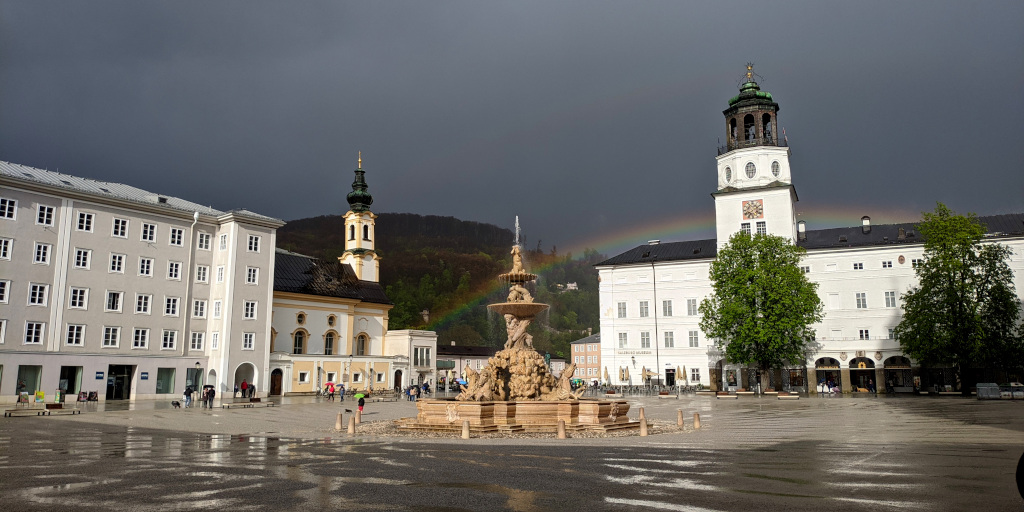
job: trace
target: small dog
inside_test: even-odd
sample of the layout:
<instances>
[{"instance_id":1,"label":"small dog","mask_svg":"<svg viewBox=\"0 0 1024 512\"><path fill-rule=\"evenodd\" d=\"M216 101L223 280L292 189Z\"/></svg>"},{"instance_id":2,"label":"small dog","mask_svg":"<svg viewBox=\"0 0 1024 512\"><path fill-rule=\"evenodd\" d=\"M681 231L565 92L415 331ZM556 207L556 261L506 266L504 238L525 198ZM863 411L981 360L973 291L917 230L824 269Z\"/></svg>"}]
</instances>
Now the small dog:
<instances>
[{"instance_id":1,"label":"small dog","mask_svg":"<svg viewBox=\"0 0 1024 512\"><path fill-rule=\"evenodd\" d=\"M181 403L178 401L172 401L171 403L173 407L173 408L177 409L181 408Z\"/></svg>"}]
</instances>

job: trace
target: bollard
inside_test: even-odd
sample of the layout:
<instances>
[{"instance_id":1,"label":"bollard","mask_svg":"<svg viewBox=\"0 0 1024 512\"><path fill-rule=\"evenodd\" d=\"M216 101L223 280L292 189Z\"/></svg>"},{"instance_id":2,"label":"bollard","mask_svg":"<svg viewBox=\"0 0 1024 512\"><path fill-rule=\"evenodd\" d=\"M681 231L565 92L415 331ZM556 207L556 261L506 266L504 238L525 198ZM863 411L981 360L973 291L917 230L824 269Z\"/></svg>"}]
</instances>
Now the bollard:
<instances>
[{"instance_id":1,"label":"bollard","mask_svg":"<svg viewBox=\"0 0 1024 512\"><path fill-rule=\"evenodd\" d=\"M681 409L677 409L677 426L681 428L685 427L684 426L683 411Z\"/></svg>"},{"instance_id":2,"label":"bollard","mask_svg":"<svg viewBox=\"0 0 1024 512\"><path fill-rule=\"evenodd\" d=\"M357 411L355 414L355 421L357 424L361 424L361 417L362 411L357 410Z\"/></svg>"},{"instance_id":3,"label":"bollard","mask_svg":"<svg viewBox=\"0 0 1024 512\"><path fill-rule=\"evenodd\" d=\"M694 415L694 430L700 429L700 418L699 413L695 412Z\"/></svg>"},{"instance_id":4,"label":"bollard","mask_svg":"<svg viewBox=\"0 0 1024 512\"><path fill-rule=\"evenodd\" d=\"M348 429L348 433L351 434L355 434L356 428L356 417L353 416L349 418Z\"/></svg>"},{"instance_id":5,"label":"bollard","mask_svg":"<svg viewBox=\"0 0 1024 512\"><path fill-rule=\"evenodd\" d=\"M557 439L566 439L566 435L565 420L558 420L557 433Z\"/></svg>"},{"instance_id":6,"label":"bollard","mask_svg":"<svg viewBox=\"0 0 1024 512\"><path fill-rule=\"evenodd\" d=\"M639 435L642 437L648 436L648 427L646 419L644 418L645 419L640 419L640 431Z\"/></svg>"},{"instance_id":7,"label":"bollard","mask_svg":"<svg viewBox=\"0 0 1024 512\"><path fill-rule=\"evenodd\" d=\"M339 430L338 431L342 430L344 424L343 419L343 414L342 412L338 412L336 421L335 430Z\"/></svg>"},{"instance_id":8,"label":"bollard","mask_svg":"<svg viewBox=\"0 0 1024 512\"><path fill-rule=\"evenodd\" d=\"M464 439L469 439L470 437L470 424L469 420L465 420L463 421L461 438Z\"/></svg>"},{"instance_id":9,"label":"bollard","mask_svg":"<svg viewBox=\"0 0 1024 512\"><path fill-rule=\"evenodd\" d=\"M643 420L647 417L645 417L645 412L643 407L640 407L639 410L639 420Z\"/></svg>"}]
</instances>

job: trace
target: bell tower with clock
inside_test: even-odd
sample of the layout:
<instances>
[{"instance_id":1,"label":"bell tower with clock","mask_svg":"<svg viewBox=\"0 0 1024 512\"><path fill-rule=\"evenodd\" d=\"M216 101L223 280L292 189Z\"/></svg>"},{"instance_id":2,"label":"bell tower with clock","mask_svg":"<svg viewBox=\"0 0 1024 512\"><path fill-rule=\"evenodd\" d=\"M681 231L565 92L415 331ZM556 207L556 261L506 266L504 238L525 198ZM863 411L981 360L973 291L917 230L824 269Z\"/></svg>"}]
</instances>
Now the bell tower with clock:
<instances>
[{"instance_id":1,"label":"bell tower with clock","mask_svg":"<svg viewBox=\"0 0 1024 512\"><path fill-rule=\"evenodd\" d=\"M718 176L717 191L711 195L715 198L717 238L718 247L724 245L734 233L744 230L753 234L762 233L782 236L796 241L796 224L794 204L798 199L791 181L788 144L784 136L780 137L777 116L779 106L768 92L762 91L755 79L758 75L753 72L753 64L748 64L738 95L729 100L729 107L723 111L726 124L726 144L718 148L717 164Z\"/></svg>"}]
</instances>

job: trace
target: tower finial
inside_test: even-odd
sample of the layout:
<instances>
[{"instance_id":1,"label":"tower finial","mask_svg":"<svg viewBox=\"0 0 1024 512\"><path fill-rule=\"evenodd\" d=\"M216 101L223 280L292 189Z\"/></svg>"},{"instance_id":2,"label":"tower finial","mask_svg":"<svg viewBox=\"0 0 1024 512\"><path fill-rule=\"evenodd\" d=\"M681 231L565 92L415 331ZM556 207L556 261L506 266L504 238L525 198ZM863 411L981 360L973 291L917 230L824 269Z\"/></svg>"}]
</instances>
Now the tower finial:
<instances>
[{"instance_id":1,"label":"tower finial","mask_svg":"<svg viewBox=\"0 0 1024 512\"><path fill-rule=\"evenodd\" d=\"M746 79L748 82L752 81L753 77L753 65L755 65L751 62L748 62L746 66Z\"/></svg>"},{"instance_id":2,"label":"tower finial","mask_svg":"<svg viewBox=\"0 0 1024 512\"><path fill-rule=\"evenodd\" d=\"M362 168L361 151L359 151L358 154L358 163L357 168Z\"/></svg>"}]
</instances>

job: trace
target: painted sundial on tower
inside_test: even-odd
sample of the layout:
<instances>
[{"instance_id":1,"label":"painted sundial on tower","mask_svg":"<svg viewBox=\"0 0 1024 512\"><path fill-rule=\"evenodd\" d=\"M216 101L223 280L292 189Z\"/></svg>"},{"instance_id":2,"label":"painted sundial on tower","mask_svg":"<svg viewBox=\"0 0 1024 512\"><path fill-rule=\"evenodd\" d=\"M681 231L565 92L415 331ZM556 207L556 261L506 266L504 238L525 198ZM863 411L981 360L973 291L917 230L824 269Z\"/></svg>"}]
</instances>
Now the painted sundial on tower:
<instances>
[{"instance_id":1,"label":"painted sundial on tower","mask_svg":"<svg viewBox=\"0 0 1024 512\"><path fill-rule=\"evenodd\" d=\"M758 219L763 218L764 213L763 200L759 199L758 200L742 201L742 211L745 219Z\"/></svg>"}]
</instances>

